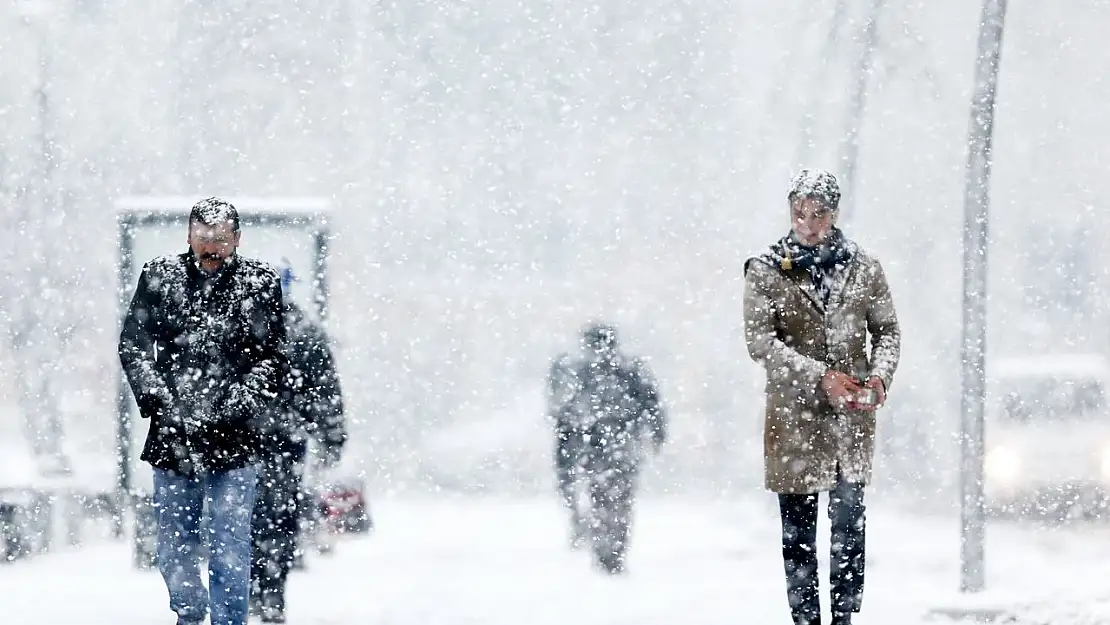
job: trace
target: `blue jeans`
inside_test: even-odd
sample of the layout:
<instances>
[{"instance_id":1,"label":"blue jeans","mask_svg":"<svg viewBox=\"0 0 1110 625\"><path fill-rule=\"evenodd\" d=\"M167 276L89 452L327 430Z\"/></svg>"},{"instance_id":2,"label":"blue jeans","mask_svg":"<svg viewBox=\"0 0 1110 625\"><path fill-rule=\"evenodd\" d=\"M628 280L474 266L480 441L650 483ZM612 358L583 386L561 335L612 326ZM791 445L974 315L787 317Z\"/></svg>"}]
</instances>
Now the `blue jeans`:
<instances>
[{"instance_id":1,"label":"blue jeans","mask_svg":"<svg viewBox=\"0 0 1110 625\"><path fill-rule=\"evenodd\" d=\"M251 522L257 475L257 467L250 466L224 472L199 473L194 477L154 468L154 503L158 524L157 566L168 588L171 609L178 615L178 623L200 623L211 611L211 625L246 625L248 618L249 577L251 562ZM210 591L205 589L201 577L202 542L205 538L209 548L208 573ZM208 511L207 535L202 537L202 520L206 504Z\"/></svg>"}]
</instances>

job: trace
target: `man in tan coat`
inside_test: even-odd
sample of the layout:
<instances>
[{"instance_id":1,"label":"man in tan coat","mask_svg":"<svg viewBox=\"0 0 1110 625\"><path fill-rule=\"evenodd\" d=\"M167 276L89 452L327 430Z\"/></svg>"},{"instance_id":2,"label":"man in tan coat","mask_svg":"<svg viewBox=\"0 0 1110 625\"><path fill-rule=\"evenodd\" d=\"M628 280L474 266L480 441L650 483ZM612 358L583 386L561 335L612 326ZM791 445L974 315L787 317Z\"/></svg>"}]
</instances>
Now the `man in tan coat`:
<instances>
[{"instance_id":1,"label":"man in tan coat","mask_svg":"<svg viewBox=\"0 0 1110 625\"><path fill-rule=\"evenodd\" d=\"M889 287L879 261L844 236L836 226L840 193L836 178L826 171L804 169L793 179L788 195L791 231L767 251L745 262L745 337L750 356L766 368L764 444L766 488L778 494L789 605L796 625L820 625L816 545L818 493L829 491L831 608L833 625L849 625L862 600L864 567L864 486L871 480L877 409L883 405L899 360L900 331Z\"/></svg>"}]
</instances>

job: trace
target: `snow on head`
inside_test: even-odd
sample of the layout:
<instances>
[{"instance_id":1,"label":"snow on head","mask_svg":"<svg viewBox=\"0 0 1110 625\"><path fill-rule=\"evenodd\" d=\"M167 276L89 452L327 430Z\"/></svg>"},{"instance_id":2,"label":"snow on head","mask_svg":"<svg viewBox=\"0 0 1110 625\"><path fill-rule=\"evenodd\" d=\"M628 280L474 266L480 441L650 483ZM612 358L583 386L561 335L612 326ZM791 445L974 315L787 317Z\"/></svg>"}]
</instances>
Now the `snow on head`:
<instances>
[{"instance_id":1,"label":"snow on head","mask_svg":"<svg viewBox=\"0 0 1110 625\"><path fill-rule=\"evenodd\" d=\"M840 188L834 175L827 170L819 169L804 168L797 173L791 181L788 193L788 200L792 203L797 199L816 198L829 209L836 210L841 196Z\"/></svg>"},{"instance_id":2,"label":"snow on head","mask_svg":"<svg viewBox=\"0 0 1110 625\"><path fill-rule=\"evenodd\" d=\"M191 210L190 219L191 223L197 222L213 228L225 223L231 223L234 231L239 231L239 218L238 211L231 203L217 197L210 197L197 202Z\"/></svg>"}]
</instances>

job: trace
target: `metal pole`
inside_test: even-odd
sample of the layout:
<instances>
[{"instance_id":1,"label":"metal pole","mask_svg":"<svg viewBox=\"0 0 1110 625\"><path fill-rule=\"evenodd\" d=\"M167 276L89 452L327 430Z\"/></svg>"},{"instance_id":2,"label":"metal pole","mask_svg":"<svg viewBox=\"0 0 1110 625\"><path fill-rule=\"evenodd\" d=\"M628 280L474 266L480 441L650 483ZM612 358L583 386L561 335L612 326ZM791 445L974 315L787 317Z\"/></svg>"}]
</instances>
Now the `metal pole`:
<instances>
[{"instance_id":1,"label":"metal pole","mask_svg":"<svg viewBox=\"0 0 1110 625\"><path fill-rule=\"evenodd\" d=\"M961 491L961 592L981 592L985 585L984 557L985 525L983 498L983 475L987 266L989 189L994 109L1006 0L984 0L978 43L978 55L971 107L966 187L965 191L963 343L962 351Z\"/></svg>"},{"instance_id":2,"label":"metal pole","mask_svg":"<svg viewBox=\"0 0 1110 625\"><path fill-rule=\"evenodd\" d=\"M132 430L134 426L129 398L130 388L121 367L114 368L118 372L117 389L117 501L119 515L123 515L125 511L130 508L134 500L132 466ZM134 268L134 237L136 222L132 216L120 216L117 226L118 263L117 310L117 338L122 330L122 324L127 312L132 294L131 287Z\"/></svg>"}]
</instances>

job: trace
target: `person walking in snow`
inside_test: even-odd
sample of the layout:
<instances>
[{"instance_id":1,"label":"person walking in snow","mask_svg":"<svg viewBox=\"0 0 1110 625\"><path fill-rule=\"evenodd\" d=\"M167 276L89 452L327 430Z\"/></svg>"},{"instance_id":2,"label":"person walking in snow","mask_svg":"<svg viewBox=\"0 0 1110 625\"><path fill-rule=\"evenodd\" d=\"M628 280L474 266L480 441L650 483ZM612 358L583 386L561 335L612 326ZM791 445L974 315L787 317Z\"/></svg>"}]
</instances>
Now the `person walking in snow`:
<instances>
[{"instance_id":1,"label":"person walking in snow","mask_svg":"<svg viewBox=\"0 0 1110 625\"><path fill-rule=\"evenodd\" d=\"M865 560L865 521L864 490L871 478L875 444L876 412L885 402L900 356L900 331L894 304L881 263L836 228L840 191L835 177L827 171L804 169L793 178L787 195L791 231L766 251L745 261L744 323L748 353L766 369L764 448L766 487L778 495L782 533L782 549L789 605L795 625L820 625L816 540L819 492L827 492L831 534L830 580L832 625L847 625L862 606Z\"/></svg>"},{"instance_id":2,"label":"person walking in snow","mask_svg":"<svg viewBox=\"0 0 1110 625\"><path fill-rule=\"evenodd\" d=\"M619 349L615 327L604 323L591 323L586 326L582 335L583 356L573 366L573 396L569 398L569 406L581 443L577 447L573 461L580 471L588 493L590 506L587 519L588 540L596 562L606 573L617 574L624 571L631 531L632 513L640 466L644 458L644 438L650 438L652 452L658 453L666 439L666 417L654 378L645 360L630 358Z\"/></svg>"},{"instance_id":3,"label":"person walking in snow","mask_svg":"<svg viewBox=\"0 0 1110 625\"><path fill-rule=\"evenodd\" d=\"M276 397L286 366L283 350L286 334L279 277L273 266L236 254L241 235L238 211L229 203L213 196L193 205L188 222L188 252L155 258L144 265L123 323L118 348L119 358L142 417L150 424L140 459L152 465L157 526L157 566L168 589L170 608L176 613L178 625L200 625L209 615L211 625L243 625L247 623L251 551L250 532L260 446L256 423ZM204 541L209 544L208 589L203 585L200 567ZM209 517L206 525L201 524L205 506Z\"/></svg>"},{"instance_id":4,"label":"person walking in snow","mask_svg":"<svg viewBox=\"0 0 1110 625\"><path fill-rule=\"evenodd\" d=\"M302 516L314 513L310 499L301 489L309 436L316 440L320 449L323 466L332 467L339 463L347 437L343 400L338 373L328 338L322 327L312 321L288 294L294 278L290 267L282 267L281 284L285 296L286 356L289 366L278 400L267 415L260 430L263 447L252 526L253 556L251 571L251 612L259 615L264 623L286 623L286 585L295 557L297 536Z\"/></svg>"}]
</instances>

